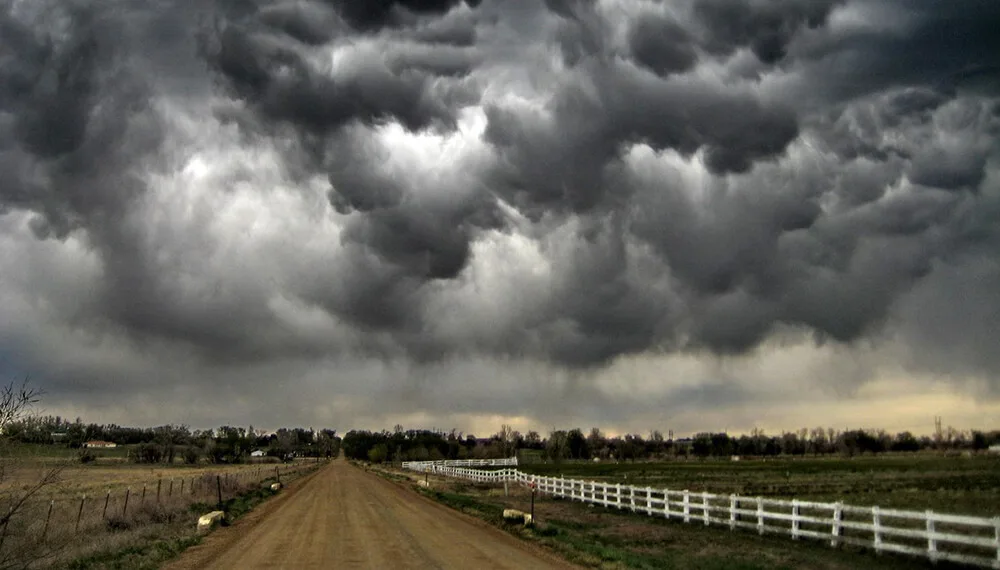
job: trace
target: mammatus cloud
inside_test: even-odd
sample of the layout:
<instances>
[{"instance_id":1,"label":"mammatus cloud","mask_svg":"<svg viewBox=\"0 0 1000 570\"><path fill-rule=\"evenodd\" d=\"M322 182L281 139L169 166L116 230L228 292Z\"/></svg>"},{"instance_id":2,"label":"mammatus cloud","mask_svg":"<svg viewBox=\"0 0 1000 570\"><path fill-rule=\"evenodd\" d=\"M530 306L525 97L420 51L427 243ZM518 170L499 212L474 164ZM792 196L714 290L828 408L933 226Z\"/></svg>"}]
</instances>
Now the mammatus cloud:
<instances>
[{"instance_id":1,"label":"mammatus cloud","mask_svg":"<svg viewBox=\"0 0 1000 570\"><path fill-rule=\"evenodd\" d=\"M573 376L578 394L622 371L622 362L701 358L766 359L801 345L821 353L830 342L851 354L876 346L860 374L831 372L832 382L857 387L891 363L919 375L960 376L962 386L995 394L998 367L991 346L999 303L1000 159L1000 7L988 2L683 0L393 2L220 0L193 8L176 2L1 2L0 13L0 260L3 264L0 347L10 370L36 370L63 389L119 383L152 390L135 376L159 377L179 391L199 385L239 391L238 370L262 393L256 370L329 371L331 393L352 394L359 408L378 363L394 363L380 397L446 415L409 391L429 369L439 370L437 387L481 386L497 403L468 413L511 415L518 406L499 395L520 385L511 373L460 379L455 370L540 370ZM57 366L44 356L58 340L95 347ZM748 390L749 373L729 374L724 381L703 370L691 377ZM180 356L190 360L184 376L150 373Z\"/></svg>"}]
</instances>

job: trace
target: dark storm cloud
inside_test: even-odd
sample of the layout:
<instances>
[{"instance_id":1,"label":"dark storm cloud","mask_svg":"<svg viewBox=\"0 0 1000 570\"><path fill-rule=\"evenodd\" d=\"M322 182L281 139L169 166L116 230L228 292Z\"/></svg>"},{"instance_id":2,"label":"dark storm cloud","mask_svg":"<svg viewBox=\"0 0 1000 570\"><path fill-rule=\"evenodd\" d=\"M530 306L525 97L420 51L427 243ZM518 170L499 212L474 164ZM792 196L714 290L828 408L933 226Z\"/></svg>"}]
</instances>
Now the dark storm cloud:
<instances>
[{"instance_id":1,"label":"dark storm cloud","mask_svg":"<svg viewBox=\"0 0 1000 570\"><path fill-rule=\"evenodd\" d=\"M217 44L206 48L208 62L226 78L236 94L253 105L257 111L270 119L288 122L316 134L322 134L356 120L371 123L395 119L414 130L425 128L435 122L451 123L453 119L448 109L429 94L429 77L423 74L401 74L375 64L361 70L353 76L342 79L332 78L314 69L295 49L276 44L236 25L228 25L218 35Z\"/></svg>"},{"instance_id":2,"label":"dark storm cloud","mask_svg":"<svg viewBox=\"0 0 1000 570\"><path fill-rule=\"evenodd\" d=\"M945 290L952 269L997 255L998 89L1000 8L993 2L699 0L637 3L548 0L544 5L495 0L262 2L215 2L195 13L166 0L142 6L80 2L61 8L66 25L0 1L0 210L33 212L38 236L63 238L78 229L101 262L92 323L144 343L165 339L194 347L198 355L221 362L348 353L435 361L468 354L545 360L573 367L589 367L648 351L706 350L721 354L746 353L786 328L845 343L879 335L896 324L917 342L932 342L910 294L946 313L951 301L927 293ZM310 200L312 184L325 184L317 215L271 233L277 246L257 252L230 253L257 220L217 221L211 199L190 219L157 205L173 191L148 187L153 174L176 176L184 167L184 121L210 123L198 140L251 149L278 148L280 181L259 181L255 163L207 192L225 196L241 185L289 183ZM425 166L436 150L399 162L382 138L416 141L457 133L482 119L486 129L458 165ZM982 326L954 332L955 353L981 351ZM965 288L995 307L997 285ZM267 208L284 197L269 188L256 196ZM311 241L313 232L328 241L326 252ZM295 307L278 319L279 300ZM323 234L324 223L336 225L337 236Z\"/></svg>"},{"instance_id":3,"label":"dark storm cloud","mask_svg":"<svg viewBox=\"0 0 1000 570\"><path fill-rule=\"evenodd\" d=\"M738 48L747 47L764 63L774 64L786 56L788 43L800 28L817 28L823 25L831 11L837 5L844 4L846 0L701 0L694 3L695 20L706 32L704 47L712 53L727 54Z\"/></svg>"},{"instance_id":4,"label":"dark storm cloud","mask_svg":"<svg viewBox=\"0 0 1000 570\"><path fill-rule=\"evenodd\" d=\"M367 31L400 24L405 22L413 16L441 16L460 4L466 4L472 7L478 6L482 0L372 0L368 1L352 0L332 0L331 2L338 10L344 19L356 28Z\"/></svg>"},{"instance_id":5,"label":"dark storm cloud","mask_svg":"<svg viewBox=\"0 0 1000 570\"><path fill-rule=\"evenodd\" d=\"M629 47L636 62L660 75L687 71L692 68L697 60L697 54L694 48L693 39L680 23L663 17L641 18L631 27L629 39Z\"/></svg>"}]
</instances>

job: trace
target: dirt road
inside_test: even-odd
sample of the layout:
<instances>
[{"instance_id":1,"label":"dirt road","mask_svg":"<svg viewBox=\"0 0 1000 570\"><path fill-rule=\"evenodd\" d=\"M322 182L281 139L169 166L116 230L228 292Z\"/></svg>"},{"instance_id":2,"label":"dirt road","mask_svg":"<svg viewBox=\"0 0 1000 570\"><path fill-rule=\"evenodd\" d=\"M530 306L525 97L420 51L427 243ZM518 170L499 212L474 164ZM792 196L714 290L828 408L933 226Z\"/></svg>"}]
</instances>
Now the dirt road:
<instances>
[{"instance_id":1,"label":"dirt road","mask_svg":"<svg viewBox=\"0 0 1000 570\"><path fill-rule=\"evenodd\" d=\"M526 569L569 568L573 567L493 527L436 503L413 492L341 461L337 461L299 482L231 526L212 532L201 545L191 548L167 568L172 570L279 568L351 569L470 568Z\"/></svg>"}]
</instances>

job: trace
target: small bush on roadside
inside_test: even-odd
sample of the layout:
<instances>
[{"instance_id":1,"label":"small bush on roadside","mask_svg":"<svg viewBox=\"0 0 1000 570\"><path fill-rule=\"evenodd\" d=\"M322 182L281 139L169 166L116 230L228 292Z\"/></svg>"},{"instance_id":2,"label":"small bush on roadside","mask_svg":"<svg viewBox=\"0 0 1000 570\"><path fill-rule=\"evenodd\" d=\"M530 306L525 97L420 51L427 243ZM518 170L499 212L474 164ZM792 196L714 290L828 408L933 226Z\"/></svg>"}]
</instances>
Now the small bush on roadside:
<instances>
[{"instance_id":1,"label":"small bush on roadside","mask_svg":"<svg viewBox=\"0 0 1000 570\"><path fill-rule=\"evenodd\" d=\"M105 524L107 529L112 532L125 531L132 529L132 521L118 514L110 516L106 519Z\"/></svg>"},{"instance_id":2,"label":"small bush on roadside","mask_svg":"<svg viewBox=\"0 0 1000 570\"><path fill-rule=\"evenodd\" d=\"M86 464L92 463L97 460L97 455L88 449L86 448L82 448L78 455L78 459L81 463Z\"/></svg>"}]
</instances>

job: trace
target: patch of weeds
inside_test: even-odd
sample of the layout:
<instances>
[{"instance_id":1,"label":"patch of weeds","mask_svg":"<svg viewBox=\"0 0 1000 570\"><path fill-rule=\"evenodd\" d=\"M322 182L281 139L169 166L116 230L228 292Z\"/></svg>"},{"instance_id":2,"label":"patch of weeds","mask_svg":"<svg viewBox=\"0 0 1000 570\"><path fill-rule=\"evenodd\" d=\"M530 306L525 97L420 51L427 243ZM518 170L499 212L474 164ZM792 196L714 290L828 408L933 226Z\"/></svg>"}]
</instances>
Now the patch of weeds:
<instances>
[{"instance_id":1,"label":"patch of weeds","mask_svg":"<svg viewBox=\"0 0 1000 570\"><path fill-rule=\"evenodd\" d=\"M185 537L166 540L161 540L146 544L130 546L122 549L98 552L70 562L67 568L71 570L137 570L154 569L160 567L163 562L175 557L187 548L198 544L201 539L196 536Z\"/></svg>"},{"instance_id":2,"label":"patch of weeds","mask_svg":"<svg viewBox=\"0 0 1000 570\"><path fill-rule=\"evenodd\" d=\"M260 503L277 494L268 487L253 490L228 500L224 501L222 510L227 514L223 519L223 526L228 526L232 522L247 513Z\"/></svg>"},{"instance_id":3,"label":"patch of weeds","mask_svg":"<svg viewBox=\"0 0 1000 570\"><path fill-rule=\"evenodd\" d=\"M495 524L502 522L503 508L495 505L481 502L473 497L459 494L433 490L420 489L421 493L437 501L457 510L478 516Z\"/></svg>"}]
</instances>

